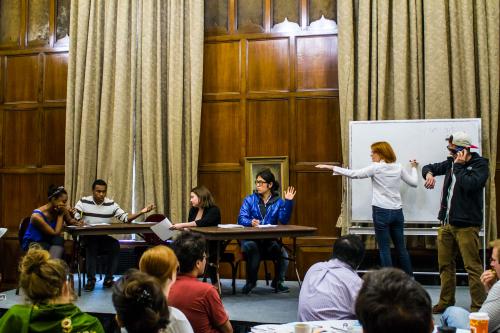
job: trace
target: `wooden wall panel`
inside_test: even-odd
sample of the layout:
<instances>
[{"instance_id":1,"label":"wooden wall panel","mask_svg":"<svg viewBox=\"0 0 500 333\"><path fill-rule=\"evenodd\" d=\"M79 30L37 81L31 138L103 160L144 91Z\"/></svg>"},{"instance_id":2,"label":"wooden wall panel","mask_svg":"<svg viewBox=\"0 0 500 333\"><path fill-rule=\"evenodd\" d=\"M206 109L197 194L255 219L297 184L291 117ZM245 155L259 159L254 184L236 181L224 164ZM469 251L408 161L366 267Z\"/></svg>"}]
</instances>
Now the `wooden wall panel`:
<instances>
[{"instance_id":1,"label":"wooden wall panel","mask_svg":"<svg viewBox=\"0 0 500 333\"><path fill-rule=\"evenodd\" d=\"M38 55L23 55L21 56L10 56L6 57L6 63L4 89L5 102L36 102L38 98L38 88L39 74L38 70L39 62Z\"/></svg>"},{"instance_id":2,"label":"wooden wall panel","mask_svg":"<svg viewBox=\"0 0 500 333\"><path fill-rule=\"evenodd\" d=\"M288 91L290 88L290 70L289 47L289 38L281 38L279 39L257 40L252 40L248 42L247 54L248 60L247 66L248 84L248 90L256 92L283 91Z\"/></svg>"},{"instance_id":3,"label":"wooden wall panel","mask_svg":"<svg viewBox=\"0 0 500 333\"><path fill-rule=\"evenodd\" d=\"M1 191L2 204L3 208L1 212L1 220L2 226L7 227L12 230L16 230L18 228L20 220L25 217L31 215L32 210L38 207L41 201L38 183L38 175L32 174L2 174Z\"/></svg>"},{"instance_id":4,"label":"wooden wall panel","mask_svg":"<svg viewBox=\"0 0 500 333\"><path fill-rule=\"evenodd\" d=\"M45 59L44 92L44 101L65 101L66 97L67 81L68 57L68 53L62 53L58 54L50 54L46 55Z\"/></svg>"},{"instance_id":5,"label":"wooden wall panel","mask_svg":"<svg viewBox=\"0 0 500 333\"><path fill-rule=\"evenodd\" d=\"M278 156L289 155L289 104L288 100L252 100L248 102L248 115L247 130L248 136L246 152L248 156Z\"/></svg>"},{"instance_id":6,"label":"wooden wall panel","mask_svg":"<svg viewBox=\"0 0 500 333\"><path fill-rule=\"evenodd\" d=\"M330 172L297 172L297 180L296 184L297 190L297 196L295 208L295 213L298 224L303 225L314 226L318 228L318 236L338 236L341 232L336 226L336 222L340 212L342 178L338 177L332 176Z\"/></svg>"},{"instance_id":7,"label":"wooden wall panel","mask_svg":"<svg viewBox=\"0 0 500 333\"><path fill-rule=\"evenodd\" d=\"M217 205L221 211L222 223L237 223L236 217L237 217L242 202L241 197L241 187L240 172L213 172L203 171L199 174L198 185L205 185L210 190L213 195Z\"/></svg>"},{"instance_id":8,"label":"wooden wall panel","mask_svg":"<svg viewBox=\"0 0 500 333\"><path fill-rule=\"evenodd\" d=\"M297 38L297 90L323 89L338 89L337 36L303 37Z\"/></svg>"},{"instance_id":9,"label":"wooden wall panel","mask_svg":"<svg viewBox=\"0 0 500 333\"><path fill-rule=\"evenodd\" d=\"M240 115L238 102L211 102L209 103L204 103L201 122L200 145L200 164L213 163L239 163L240 151Z\"/></svg>"},{"instance_id":10,"label":"wooden wall panel","mask_svg":"<svg viewBox=\"0 0 500 333\"><path fill-rule=\"evenodd\" d=\"M35 166L39 160L39 148L40 144L39 135L39 124L38 113L34 110L9 110L4 112L3 150L3 163L4 167L14 167Z\"/></svg>"},{"instance_id":11,"label":"wooden wall panel","mask_svg":"<svg viewBox=\"0 0 500 333\"><path fill-rule=\"evenodd\" d=\"M239 93L240 89L240 42L236 41L236 42L212 43L205 44L204 49L204 74L203 87L204 93L222 93L226 92Z\"/></svg>"},{"instance_id":12,"label":"wooden wall panel","mask_svg":"<svg viewBox=\"0 0 500 333\"><path fill-rule=\"evenodd\" d=\"M340 140L331 134L334 133L340 133L340 123L339 102L337 98L308 98L306 99L297 99L296 116L296 123L301 125L297 127L297 150L296 161L301 162L316 161L341 162L341 147Z\"/></svg>"},{"instance_id":13,"label":"wooden wall panel","mask_svg":"<svg viewBox=\"0 0 500 333\"><path fill-rule=\"evenodd\" d=\"M41 165L64 165L65 161L65 108L47 108L43 110L42 148L41 146Z\"/></svg>"},{"instance_id":14,"label":"wooden wall panel","mask_svg":"<svg viewBox=\"0 0 500 333\"><path fill-rule=\"evenodd\" d=\"M41 186L40 190L41 204L45 204L48 193L48 188L52 185L59 186L64 185L64 175L62 174L45 174L40 176L41 178ZM73 203L68 203L73 206L77 203L75 202Z\"/></svg>"}]
</instances>

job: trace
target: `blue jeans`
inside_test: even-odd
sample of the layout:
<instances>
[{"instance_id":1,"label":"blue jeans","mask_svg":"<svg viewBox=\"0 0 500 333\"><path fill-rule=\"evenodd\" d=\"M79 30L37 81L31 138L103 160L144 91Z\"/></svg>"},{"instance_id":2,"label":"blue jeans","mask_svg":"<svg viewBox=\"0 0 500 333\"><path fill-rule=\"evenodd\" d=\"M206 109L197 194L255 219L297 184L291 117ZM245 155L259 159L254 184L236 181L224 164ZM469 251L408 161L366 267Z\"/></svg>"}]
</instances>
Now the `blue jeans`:
<instances>
[{"instance_id":1,"label":"blue jeans","mask_svg":"<svg viewBox=\"0 0 500 333\"><path fill-rule=\"evenodd\" d=\"M453 306L449 306L441 316L441 321L442 325L455 327L458 329L470 330L469 312L461 307Z\"/></svg>"},{"instance_id":2,"label":"blue jeans","mask_svg":"<svg viewBox=\"0 0 500 333\"><path fill-rule=\"evenodd\" d=\"M288 265L288 254L284 248L275 240L269 239L264 240L243 240L241 243L241 251L245 254L246 264L246 276L247 283L256 283L257 279L261 258L271 259L270 258L276 259L276 271L278 272L278 276L273 279L280 281L284 281L286 272Z\"/></svg>"},{"instance_id":3,"label":"blue jeans","mask_svg":"<svg viewBox=\"0 0 500 333\"><path fill-rule=\"evenodd\" d=\"M386 209L375 206L372 206L373 221L374 223L376 238L379 248L379 253L382 267L393 267L392 263L390 247L391 238L399 258L399 262L401 267L408 275L413 276L413 274L410 257L406 248L404 236L404 217L402 209Z\"/></svg>"}]
</instances>

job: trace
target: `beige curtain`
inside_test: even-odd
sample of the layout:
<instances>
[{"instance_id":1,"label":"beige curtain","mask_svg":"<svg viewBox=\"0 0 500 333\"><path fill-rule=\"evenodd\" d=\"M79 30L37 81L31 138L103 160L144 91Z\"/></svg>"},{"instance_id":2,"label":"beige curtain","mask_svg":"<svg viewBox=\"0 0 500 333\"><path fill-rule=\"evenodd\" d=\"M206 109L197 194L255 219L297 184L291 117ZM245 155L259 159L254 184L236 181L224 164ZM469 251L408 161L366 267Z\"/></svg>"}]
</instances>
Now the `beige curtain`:
<instances>
[{"instance_id":1,"label":"beige curtain","mask_svg":"<svg viewBox=\"0 0 500 333\"><path fill-rule=\"evenodd\" d=\"M496 199L494 182L496 163L499 96L499 1L480 1L458 0L449 1L431 0L400 1L396 0L346 0L338 2L339 54L339 81L343 159L345 164L349 162L348 139L348 125L351 120L462 118L478 117L482 119L483 156L490 158L490 179L487 189L487 231L490 239L496 238ZM342 213L337 224L345 233L350 224L347 219L345 203L347 194L344 189Z\"/></svg>"},{"instance_id":2,"label":"beige curtain","mask_svg":"<svg viewBox=\"0 0 500 333\"><path fill-rule=\"evenodd\" d=\"M108 183L108 196L112 197L126 210L139 210L147 203L156 202L157 211L169 215L174 221L183 220L191 186L196 184L199 134L201 110L201 87L203 47L203 1L122 0L90 1L73 1L71 10L66 125L66 166L65 181L72 204L82 196L90 194L92 181L96 178L104 178Z\"/></svg>"}]
</instances>

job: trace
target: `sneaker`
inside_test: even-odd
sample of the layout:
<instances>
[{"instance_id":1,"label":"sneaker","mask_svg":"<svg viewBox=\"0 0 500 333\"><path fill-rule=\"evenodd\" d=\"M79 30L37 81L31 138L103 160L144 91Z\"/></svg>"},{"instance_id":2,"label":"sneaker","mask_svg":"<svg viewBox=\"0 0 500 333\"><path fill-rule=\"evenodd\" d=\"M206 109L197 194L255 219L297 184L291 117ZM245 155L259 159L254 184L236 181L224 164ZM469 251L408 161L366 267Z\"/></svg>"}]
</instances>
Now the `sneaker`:
<instances>
[{"instance_id":1,"label":"sneaker","mask_svg":"<svg viewBox=\"0 0 500 333\"><path fill-rule=\"evenodd\" d=\"M110 279L105 279L103 283L103 287L105 288L109 288L113 286L114 282L113 278L108 278Z\"/></svg>"},{"instance_id":2,"label":"sneaker","mask_svg":"<svg viewBox=\"0 0 500 333\"><path fill-rule=\"evenodd\" d=\"M252 289L256 287L256 283L254 282L247 282L243 288L242 289L242 293L244 294L248 294L250 293Z\"/></svg>"},{"instance_id":3,"label":"sneaker","mask_svg":"<svg viewBox=\"0 0 500 333\"><path fill-rule=\"evenodd\" d=\"M444 313L444 312L448 306L445 306L438 303L432 307L432 313L435 314L440 314Z\"/></svg>"},{"instance_id":4,"label":"sneaker","mask_svg":"<svg viewBox=\"0 0 500 333\"><path fill-rule=\"evenodd\" d=\"M290 291L289 287L285 285L283 281L279 281L276 287L276 281L273 280L271 284L271 287L276 290L277 293L287 293Z\"/></svg>"},{"instance_id":5,"label":"sneaker","mask_svg":"<svg viewBox=\"0 0 500 333\"><path fill-rule=\"evenodd\" d=\"M96 281L95 279L89 279L85 285L84 287L84 291L89 292L93 291L95 289L95 285Z\"/></svg>"}]
</instances>

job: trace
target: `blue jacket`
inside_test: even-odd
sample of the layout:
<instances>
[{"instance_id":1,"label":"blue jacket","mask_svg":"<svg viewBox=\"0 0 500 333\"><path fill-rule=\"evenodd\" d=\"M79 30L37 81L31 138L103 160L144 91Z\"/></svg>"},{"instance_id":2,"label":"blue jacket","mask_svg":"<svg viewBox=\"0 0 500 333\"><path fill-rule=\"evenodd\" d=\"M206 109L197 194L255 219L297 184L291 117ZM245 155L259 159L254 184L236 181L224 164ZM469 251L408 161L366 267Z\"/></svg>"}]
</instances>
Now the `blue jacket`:
<instances>
[{"instance_id":1,"label":"blue jacket","mask_svg":"<svg viewBox=\"0 0 500 333\"><path fill-rule=\"evenodd\" d=\"M288 224L292 211L293 205L293 200L284 200L278 197L272 199L268 202L266 215L263 217L260 210L259 205L260 198L258 194L254 193L245 198L241 207L238 219L238 224L249 227L253 218L261 221L260 224L270 224L277 225L279 221L282 224Z\"/></svg>"}]
</instances>

